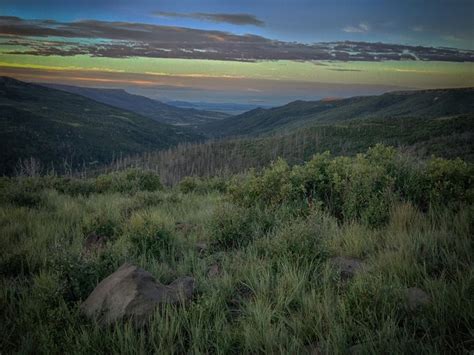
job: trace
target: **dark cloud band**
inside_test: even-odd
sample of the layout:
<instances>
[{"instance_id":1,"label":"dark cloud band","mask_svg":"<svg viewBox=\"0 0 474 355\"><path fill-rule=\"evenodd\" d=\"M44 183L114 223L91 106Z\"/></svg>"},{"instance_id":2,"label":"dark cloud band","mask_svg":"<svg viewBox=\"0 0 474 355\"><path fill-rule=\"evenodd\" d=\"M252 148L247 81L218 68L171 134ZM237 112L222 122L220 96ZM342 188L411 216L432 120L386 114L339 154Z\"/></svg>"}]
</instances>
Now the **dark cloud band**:
<instances>
[{"instance_id":1,"label":"dark cloud band","mask_svg":"<svg viewBox=\"0 0 474 355\"><path fill-rule=\"evenodd\" d=\"M253 15L247 14L237 14L215 13L185 13L167 12L159 11L154 13L155 16L163 17L180 18L187 18L200 20L221 23L228 23L236 25L245 25L264 26L264 22Z\"/></svg>"},{"instance_id":2,"label":"dark cloud band","mask_svg":"<svg viewBox=\"0 0 474 355\"><path fill-rule=\"evenodd\" d=\"M15 49L4 51L5 54L23 54L43 56L57 55L61 56L88 55L96 57L124 58L129 57L174 58L243 61L272 60L299 60L303 61L322 60L360 61L410 60L461 62L474 62L474 51L445 48L437 48L378 43L348 42L305 44L273 40L255 35L237 35L225 32L138 23L89 20L70 22L60 22L52 20L26 20L16 17L0 17L0 35L3 39L2 46L15 46Z\"/></svg>"}]
</instances>

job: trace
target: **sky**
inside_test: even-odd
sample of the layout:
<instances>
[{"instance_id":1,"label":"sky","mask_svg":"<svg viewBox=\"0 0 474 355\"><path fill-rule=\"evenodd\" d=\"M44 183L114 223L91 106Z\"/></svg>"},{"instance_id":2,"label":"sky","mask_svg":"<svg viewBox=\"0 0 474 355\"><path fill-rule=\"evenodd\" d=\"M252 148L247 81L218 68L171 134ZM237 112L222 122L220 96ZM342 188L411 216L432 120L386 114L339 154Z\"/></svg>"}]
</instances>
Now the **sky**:
<instances>
[{"instance_id":1,"label":"sky","mask_svg":"<svg viewBox=\"0 0 474 355\"><path fill-rule=\"evenodd\" d=\"M297 99L313 99L371 94L394 90L474 86L474 0L468 0L271 0L93 0L2 0L0 4L0 74L34 82L49 82L84 86L121 88L161 100L251 103L258 105L278 105Z\"/></svg>"}]
</instances>

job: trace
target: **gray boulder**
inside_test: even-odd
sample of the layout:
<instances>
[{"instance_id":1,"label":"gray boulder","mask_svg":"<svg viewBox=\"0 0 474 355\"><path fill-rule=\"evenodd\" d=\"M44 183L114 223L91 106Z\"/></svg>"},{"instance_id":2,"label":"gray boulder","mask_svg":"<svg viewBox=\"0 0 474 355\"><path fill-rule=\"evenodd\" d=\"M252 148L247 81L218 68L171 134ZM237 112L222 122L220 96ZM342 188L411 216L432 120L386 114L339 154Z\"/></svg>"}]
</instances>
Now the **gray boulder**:
<instances>
[{"instance_id":1,"label":"gray boulder","mask_svg":"<svg viewBox=\"0 0 474 355\"><path fill-rule=\"evenodd\" d=\"M81 304L81 309L84 314L91 318L98 319L100 322L108 324L121 319L132 319L138 323L144 323L147 319L154 311L159 304L176 304L185 302L191 299L194 291L195 280L191 277L186 277L180 278L168 285L164 285L160 283L148 272L136 266L126 263L116 271L100 282L85 301Z\"/></svg>"}]
</instances>

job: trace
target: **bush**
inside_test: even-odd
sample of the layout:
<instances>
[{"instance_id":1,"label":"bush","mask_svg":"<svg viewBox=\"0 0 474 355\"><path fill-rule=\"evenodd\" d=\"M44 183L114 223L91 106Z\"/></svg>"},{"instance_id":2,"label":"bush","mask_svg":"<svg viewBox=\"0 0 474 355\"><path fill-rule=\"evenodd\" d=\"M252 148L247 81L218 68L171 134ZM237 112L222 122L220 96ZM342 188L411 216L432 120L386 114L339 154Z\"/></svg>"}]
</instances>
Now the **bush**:
<instances>
[{"instance_id":1,"label":"bush","mask_svg":"<svg viewBox=\"0 0 474 355\"><path fill-rule=\"evenodd\" d=\"M91 194L96 192L95 179L75 178L56 178L52 184L52 186L59 192L73 196L77 196L81 195L88 196Z\"/></svg>"},{"instance_id":2,"label":"bush","mask_svg":"<svg viewBox=\"0 0 474 355\"><path fill-rule=\"evenodd\" d=\"M258 174L251 170L246 178L243 180L234 179L230 187L230 193L234 201L243 206L254 206L257 202L263 205L276 206L289 201L294 187L291 183L291 169L283 159L280 158Z\"/></svg>"},{"instance_id":3,"label":"bush","mask_svg":"<svg viewBox=\"0 0 474 355\"><path fill-rule=\"evenodd\" d=\"M106 174L101 175L97 177L95 183L97 192L107 192L130 193L134 193L138 191L154 191L161 190L163 187L159 175L151 171L147 171L135 169L128 169L128 170Z\"/></svg>"},{"instance_id":4,"label":"bush","mask_svg":"<svg viewBox=\"0 0 474 355\"><path fill-rule=\"evenodd\" d=\"M71 304L80 300L84 300L92 291L96 287L97 283L114 271L120 262L111 252L107 250L103 252L96 258L84 258L81 256L59 250L56 252L57 256L52 261L50 267L57 273L58 278L61 282L60 287L60 291L64 300Z\"/></svg>"},{"instance_id":5,"label":"bush","mask_svg":"<svg viewBox=\"0 0 474 355\"><path fill-rule=\"evenodd\" d=\"M433 158L428 162L427 169L428 180L430 191L430 197L433 203L439 203L446 204L455 202L460 203L465 202L470 203L474 202L474 170L473 166L459 159L449 160L438 158Z\"/></svg>"},{"instance_id":6,"label":"bush","mask_svg":"<svg viewBox=\"0 0 474 355\"><path fill-rule=\"evenodd\" d=\"M210 225L213 242L216 246L226 249L241 247L245 246L254 239L255 236L263 236L271 230L281 218L281 214L285 212L283 208L278 214L271 210L256 206L248 208L226 203L219 206L213 214Z\"/></svg>"},{"instance_id":7,"label":"bush","mask_svg":"<svg viewBox=\"0 0 474 355\"><path fill-rule=\"evenodd\" d=\"M147 207L156 206L164 202L164 197L162 193L160 192L152 192L143 191L136 193L134 196L134 204L138 207Z\"/></svg>"},{"instance_id":8,"label":"bush","mask_svg":"<svg viewBox=\"0 0 474 355\"><path fill-rule=\"evenodd\" d=\"M253 219L247 209L232 205L221 205L216 211L211 222L211 227L213 240L217 246L225 248L232 248L246 245L253 238L253 224L252 226Z\"/></svg>"},{"instance_id":9,"label":"bush","mask_svg":"<svg viewBox=\"0 0 474 355\"><path fill-rule=\"evenodd\" d=\"M361 220L372 226L378 226L388 221L390 205L392 198L392 194L394 183L393 178L388 175L384 166L371 164L365 157L359 155L351 165L351 172L346 178L340 181L342 194L341 198L342 202L341 208L343 217L347 220Z\"/></svg>"},{"instance_id":10,"label":"bush","mask_svg":"<svg viewBox=\"0 0 474 355\"><path fill-rule=\"evenodd\" d=\"M169 253L175 243L171 228L161 216L147 212L141 212L133 215L130 219L127 227L126 234L129 237L132 244L134 253L138 255L144 254L156 257L165 253Z\"/></svg>"},{"instance_id":11,"label":"bush","mask_svg":"<svg viewBox=\"0 0 474 355\"><path fill-rule=\"evenodd\" d=\"M290 260L294 263L302 266L307 270L312 264L316 264L316 261L327 258L328 254L327 247L322 242L329 237L332 227L334 229L332 217L328 217L322 212L316 210L311 212L308 216L289 220L288 223L276 229L274 233L256 243L259 253L269 256L277 262L280 260Z\"/></svg>"},{"instance_id":12,"label":"bush","mask_svg":"<svg viewBox=\"0 0 474 355\"><path fill-rule=\"evenodd\" d=\"M189 176L182 179L178 186L180 191L183 193L191 193L191 192L203 194L213 192L227 192L227 183L225 179L219 177L205 178L193 177Z\"/></svg>"},{"instance_id":13,"label":"bush","mask_svg":"<svg viewBox=\"0 0 474 355\"><path fill-rule=\"evenodd\" d=\"M91 233L95 233L99 236L110 238L118 235L121 231L121 222L114 213L110 213L107 211L101 210L92 215L92 217L86 221L85 225L83 228L84 234L87 235Z\"/></svg>"},{"instance_id":14,"label":"bush","mask_svg":"<svg viewBox=\"0 0 474 355\"><path fill-rule=\"evenodd\" d=\"M39 206L43 202L42 190L46 187L41 178L33 178L27 177L25 178L18 178L14 179L4 178L0 187L0 201L8 203L21 207L25 207L34 208Z\"/></svg>"},{"instance_id":15,"label":"bush","mask_svg":"<svg viewBox=\"0 0 474 355\"><path fill-rule=\"evenodd\" d=\"M234 179L229 189L231 200L238 205L248 207L259 204L273 207L289 204L303 211L319 205L338 218L348 220L360 220L371 226L380 226L388 220L390 208L394 201L401 200L410 201L424 211L428 206L456 202L464 202L471 203L474 199L474 190L473 185L474 173L473 166L460 160L448 160L434 158L425 165L402 157L394 148L378 145L353 158L343 157L332 158L328 152L316 155L304 165L291 167L281 159L259 173L252 171L244 178Z\"/></svg>"}]
</instances>

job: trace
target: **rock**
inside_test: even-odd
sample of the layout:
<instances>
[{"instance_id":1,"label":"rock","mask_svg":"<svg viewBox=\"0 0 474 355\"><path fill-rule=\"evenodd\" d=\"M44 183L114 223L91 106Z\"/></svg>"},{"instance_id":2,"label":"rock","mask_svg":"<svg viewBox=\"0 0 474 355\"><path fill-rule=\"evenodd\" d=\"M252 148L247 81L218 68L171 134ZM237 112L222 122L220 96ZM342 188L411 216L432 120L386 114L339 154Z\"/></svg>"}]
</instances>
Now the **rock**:
<instances>
[{"instance_id":1,"label":"rock","mask_svg":"<svg viewBox=\"0 0 474 355\"><path fill-rule=\"evenodd\" d=\"M179 221L175 223L175 228L176 230L181 232L186 236L188 236L196 227L196 225L192 223L181 222Z\"/></svg>"},{"instance_id":2,"label":"rock","mask_svg":"<svg viewBox=\"0 0 474 355\"><path fill-rule=\"evenodd\" d=\"M343 257L335 257L330 259L330 263L334 266L333 267L340 271L340 275L342 280L347 280L355 276L359 272L361 271L364 266L363 262L359 259L355 258Z\"/></svg>"},{"instance_id":3,"label":"rock","mask_svg":"<svg viewBox=\"0 0 474 355\"><path fill-rule=\"evenodd\" d=\"M409 309L413 310L431 303L431 298L426 292L421 289L416 287L412 287L407 289L406 292L407 301Z\"/></svg>"},{"instance_id":4,"label":"rock","mask_svg":"<svg viewBox=\"0 0 474 355\"><path fill-rule=\"evenodd\" d=\"M139 324L143 324L154 311L157 306L161 304L177 304L191 299L194 289L195 280L191 277L185 277L177 279L169 285L163 285L157 281L150 273L136 266L126 263L116 271L100 282L85 301L81 304L81 309L84 314L91 318L98 319L100 322L108 324L121 319L132 319Z\"/></svg>"},{"instance_id":5,"label":"rock","mask_svg":"<svg viewBox=\"0 0 474 355\"><path fill-rule=\"evenodd\" d=\"M363 344L356 344L348 348L347 352L351 355L361 355L365 353L366 353L365 348Z\"/></svg>"},{"instance_id":6,"label":"rock","mask_svg":"<svg viewBox=\"0 0 474 355\"><path fill-rule=\"evenodd\" d=\"M187 276L185 277L181 277L177 279L167 286L168 290L172 290L178 296L175 301L179 302L180 300L185 301L190 300L193 295L195 287L195 278Z\"/></svg>"},{"instance_id":7,"label":"rock","mask_svg":"<svg viewBox=\"0 0 474 355\"><path fill-rule=\"evenodd\" d=\"M312 355L322 355L323 353L322 349L319 343L313 343L304 347L304 351L303 354Z\"/></svg>"},{"instance_id":8,"label":"rock","mask_svg":"<svg viewBox=\"0 0 474 355\"><path fill-rule=\"evenodd\" d=\"M195 244L196 250L199 254L201 254L205 253L208 249L208 244L205 242L199 242Z\"/></svg>"},{"instance_id":9,"label":"rock","mask_svg":"<svg viewBox=\"0 0 474 355\"><path fill-rule=\"evenodd\" d=\"M227 304L229 310L232 317L238 317L241 313L241 308L243 304L254 296L254 291L245 284L241 283L236 287L235 291L232 296L232 297Z\"/></svg>"},{"instance_id":10,"label":"rock","mask_svg":"<svg viewBox=\"0 0 474 355\"><path fill-rule=\"evenodd\" d=\"M86 238L84 244L84 248L87 253L93 252L101 249L104 247L107 240L107 237L99 235L98 236L95 232L91 232Z\"/></svg>"},{"instance_id":11,"label":"rock","mask_svg":"<svg viewBox=\"0 0 474 355\"><path fill-rule=\"evenodd\" d=\"M220 272L221 272L220 268L218 264L212 264L209 268L207 274L208 277L210 278L214 278L218 276L219 276Z\"/></svg>"}]
</instances>

